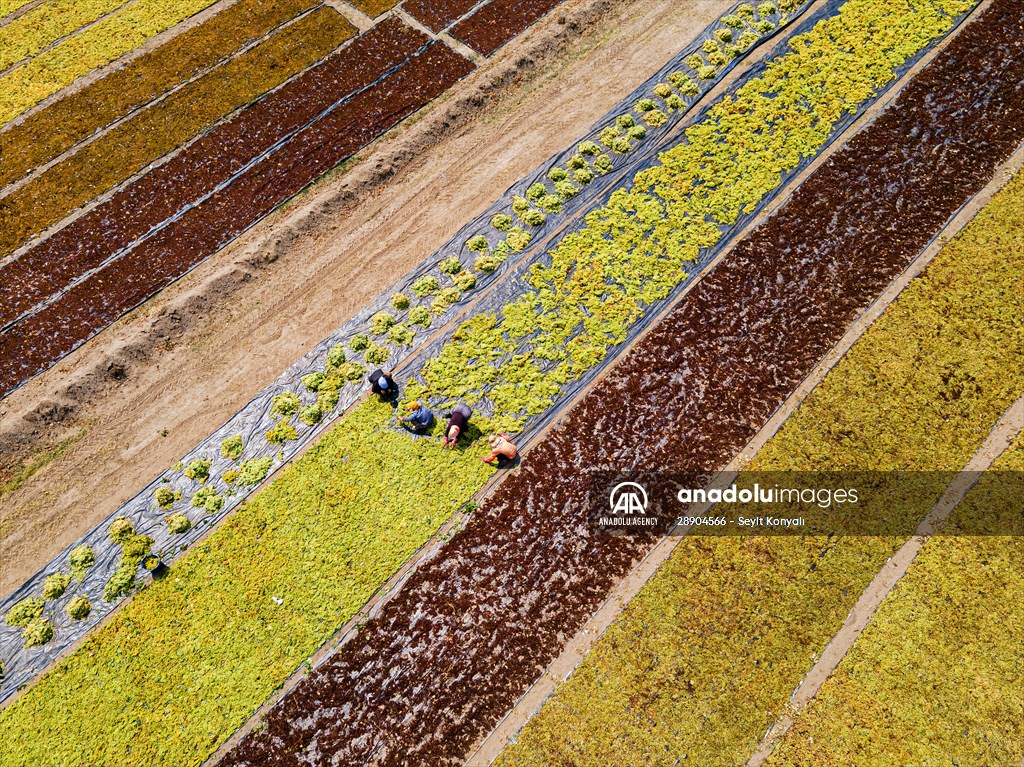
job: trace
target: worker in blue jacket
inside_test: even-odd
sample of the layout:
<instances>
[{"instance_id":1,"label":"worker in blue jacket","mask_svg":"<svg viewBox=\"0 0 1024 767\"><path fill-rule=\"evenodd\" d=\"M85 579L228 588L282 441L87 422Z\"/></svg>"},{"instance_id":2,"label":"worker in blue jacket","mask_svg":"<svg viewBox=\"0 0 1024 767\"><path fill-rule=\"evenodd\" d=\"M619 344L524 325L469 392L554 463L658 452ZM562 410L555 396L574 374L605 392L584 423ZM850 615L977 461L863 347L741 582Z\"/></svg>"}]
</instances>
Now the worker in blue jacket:
<instances>
[{"instance_id":1,"label":"worker in blue jacket","mask_svg":"<svg viewBox=\"0 0 1024 767\"><path fill-rule=\"evenodd\" d=\"M434 420L434 414L429 408L418 402L412 402L405 409L405 414L398 416L398 421L414 432L419 433L424 433L429 429Z\"/></svg>"}]
</instances>

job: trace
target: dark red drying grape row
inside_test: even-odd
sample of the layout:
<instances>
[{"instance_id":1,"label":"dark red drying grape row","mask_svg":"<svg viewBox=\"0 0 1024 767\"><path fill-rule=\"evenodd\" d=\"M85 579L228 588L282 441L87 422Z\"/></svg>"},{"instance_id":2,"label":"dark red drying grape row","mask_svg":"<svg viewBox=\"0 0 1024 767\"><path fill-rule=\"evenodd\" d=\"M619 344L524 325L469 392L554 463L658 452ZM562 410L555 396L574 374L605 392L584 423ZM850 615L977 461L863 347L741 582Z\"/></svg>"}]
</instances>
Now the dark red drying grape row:
<instances>
[{"instance_id":1,"label":"dark red drying grape row","mask_svg":"<svg viewBox=\"0 0 1024 767\"><path fill-rule=\"evenodd\" d=\"M632 473L655 470L706 473L724 465L759 429L851 323L914 258L955 211L976 193L1024 138L1024 7L1016 0L997 0L900 93L896 103L809 177L786 204L729 255L587 395L480 508L465 529L418 570L392 602L269 713L262 728L247 735L221 764L236 767L319 765L452 765L461 763L476 742L497 723L651 544L650 539L600 538L588 535L587 486L580 467Z\"/></svg>"},{"instance_id":2,"label":"dark red drying grape row","mask_svg":"<svg viewBox=\"0 0 1024 767\"><path fill-rule=\"evenodd\" d=\"M503 45L525 30L563 1L561 0L492 0L451 29L452 35L483 55L490 55Z\"/></svg>"},{"instance_id":3,"label":"dark red drying grape row","mask_svg":"<svg viewBox=\"0 0 1024 767\"><path fill-rule=\"evenodd\" d=\"M335 103L370 84L411 57L428 42L428 37L393 18L380 24L348 46L214 130L171 159L0 270L0 326L10 322L65 287L228 180L234 174Z\"/></svg>"},{"instance_id":4,"label":"dark red drying grape row","mask_svg":"<svg viewBox=\"0 0 1024 767\"><path fill-rule=\"evenodd\" d=\"M193 208L133 250L81 281L55 302L0 334L0 392L5 393L62 357L131 308L145 300L217 251L284 201L450 87L473 69L473 65L444 45L436 42L380 82L358 93L324 117L295 135L286 145L266 157L224 189Z\"/></svg>"},{"instance_id":5,"label":"dark red drying grape row","mask_svg":"<svg viewBox=\"0 0 1024 767\"><path fill-rule=\"evenodd\" d=\"M408 0L402 5L403 9L433 31L438 32L444 29L461 16L473 8L478 0Z\"/></svg>"}]
</instances>

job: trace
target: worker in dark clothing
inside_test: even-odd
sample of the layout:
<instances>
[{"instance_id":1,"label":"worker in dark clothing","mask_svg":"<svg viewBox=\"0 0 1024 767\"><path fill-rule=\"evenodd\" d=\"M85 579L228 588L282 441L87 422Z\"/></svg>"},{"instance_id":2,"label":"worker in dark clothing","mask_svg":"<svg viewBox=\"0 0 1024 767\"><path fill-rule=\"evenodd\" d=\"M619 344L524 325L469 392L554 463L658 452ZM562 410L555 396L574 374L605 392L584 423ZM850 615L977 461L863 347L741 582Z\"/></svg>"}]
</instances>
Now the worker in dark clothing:
<instances>
[{"instance_id":1,"label":"worker in dark clothing","mask_svg":"<svg viewBox=\"0 0 1024 767\"><path fill-rule=\"evenodd\" d=\"M467 405L460 403L454 407L452 411L449 415L444 437L443 446L451 448L455 448L458 438L466 429L469 420L472 415L472 411Z\"/></svg>"},{"instance_id":2,"label":"worker in dark clothing","mask_svg":"<svg viewBox=\"0 0 1024 767\"><path fill-rule=\"evenodd\" d=\"M383 400L390 400L396 398L398 393L398 388L393 378L379 368L370 373L368 379L371 384L371 390Z\"/></svg>"},{"instance_id":3,"label":"worker in dark clothing","mask_svg":"<svg viewBox=\"0 0 1024 767\"><path fill-rule=\"evenodd\" d=\"M434 413L427 407L418 402L414 402L406 406L404 415L399 415L397 420L405 426L414 432L422 434L428 430L434 420Z\"/></svg>"}]
</instances>

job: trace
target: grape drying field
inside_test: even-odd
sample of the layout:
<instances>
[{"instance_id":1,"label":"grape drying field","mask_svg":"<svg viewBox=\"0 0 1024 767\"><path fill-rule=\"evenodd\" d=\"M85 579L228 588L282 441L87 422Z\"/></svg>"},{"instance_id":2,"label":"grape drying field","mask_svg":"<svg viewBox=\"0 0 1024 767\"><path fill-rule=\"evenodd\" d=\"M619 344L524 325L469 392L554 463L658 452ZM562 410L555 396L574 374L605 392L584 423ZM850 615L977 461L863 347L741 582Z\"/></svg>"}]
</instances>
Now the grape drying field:
<instances>
[{"instance_id":1,"label":"grape drying field","mask_svg":"<svg viewBox=\"0 0 1024 767\"><path fill-rule=\"evenodd\" d=\"M913 531L1000 423L1024 429L1023 175L1003 174L1024 147L1024 6L1012 0L784 0L735 4L593 128L525 179L303 358L180 461L4 601L0 640L0 762L5 765L446 766L489 762L508 767L747 763L873 580L910 534L685 537L521 729L501 730L573 639L663 539L653 535L599 535L591 528L593 471L661 483L667 474L710 480L788 411L744 471L875 471L883 476L858 513ZM314 182L445 93L559 5L559 0L277 0L0 3L0 174L0 400L209 258ZM1006 500L986 476L947 522L951 537L929 543L764 763L882 765L956 757L970 764L1017 763L1024 755L1019 713L1019 613L997 596L1021 593L1010 536L969 537L962 528ZM413 438L363 385L367 371L393 368L405 404L419 400L440 415L465 402L475 413L458 451L441 447L442 420ZM488 431L518 433L526 450L508 469L482 464ZM857 323L860 334L797 405L793 400ZM1019 476L1023 434L993 467ZM940 681L949 667L989 698ZM946 228L967 210L974 218L947 243ZM996 182L1005 185L976 213L971 206ZM138 48L119 66L68 84ZM900 282L932 250L918 278Z\"/></svg>"},{"instance_id":2,"label":"grape drying field","mask_svg":"<svg viewBox=\"0 0 1024 767\"><path fill-rule=\"evenodd\" d=\"M338 10L310 0L240 0L64 98L49 98L86 72L83 60L101 66L205 8L210 2L140 2L115 10L49 0L0 29L0 60L13 68L0 77L0 118L9 124L0 134L0 288L5 306L0 321L0 396L6 395L216 252L295 194L441 94L476 68L474 63L441 40L414 29L387 3L354 4L378 21L362 35ZM413 20L420 16L435 33L463 23L470 48L472 30L486 27L486 44L477 51L488 56L559 4L518 4L493 0L481 7L449 8L441 16L417 5L407 9ZM54 81L52 90L36 91L10 79L31 76L36 86L43 78L35 69L46 66ZM100 46L83 59L79 48L87 39ZM42 107L16 119L42 100Z\"/></svg>"}]
</instances>

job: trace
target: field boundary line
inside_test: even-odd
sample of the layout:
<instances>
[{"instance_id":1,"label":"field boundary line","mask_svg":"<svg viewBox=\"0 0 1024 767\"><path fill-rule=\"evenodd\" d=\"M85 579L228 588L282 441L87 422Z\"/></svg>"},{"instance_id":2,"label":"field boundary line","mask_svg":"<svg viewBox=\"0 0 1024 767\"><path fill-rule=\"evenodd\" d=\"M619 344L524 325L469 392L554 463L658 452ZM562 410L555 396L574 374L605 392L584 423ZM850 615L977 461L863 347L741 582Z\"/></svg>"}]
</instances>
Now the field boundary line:
<instances>
[{"instance_id":1,"label":"field boundary line","mask_svg":"<svg viewBox=\"0 0 1024 767\"><path fill-rule=\"evenodd\" d=\"M368 31L379 23L384 17L372 18L354 6L341 0L321 0L324 4L333 8L352 23L359 31L360 36Z\"/></svg>"},{"instance_id":2,"label":"field boundary line","mask_svg":"<svg viewBox=\"0 0 1024 767\"><path fill-rule=\"evenodd\" d=\"M978 481L980 472L986 471L1024 429L1024 394L1005 411L964 469L951 481L943 495L920 524L915 533L887 562L862 593L840 630L831 638L818 659L798 684L782 714L764 735L756 751L746 763L747 767L762 767L791 728L795 721L811 702L865 630L887 597L906 574L923 547L946 521Z\"/></svg>"},{"instance_id":3,"label":"field boundary line","mask_svg":"<svg viewBox=\"0 0 1024 767\"><path fill-rule=\"evenodd\" d=\"M66 34L52 41L35 53L18 60L0 72L0 79L35 59L51 51L66 41L86 31L104 21L141 2L143 0L126 0L120 5Z\"/></svg>"},{"instance_id":4,"label":"field boundary line","mask_svg":"<svg viewBox=\"0 0 1024 767\"><path fill-rule=\"evenodd\" d=\"M445 31L435 33L423 23L407 12L400 6L396 6L389 13L413 28L427 35L433 40L443 42L460 55L476 64L485 57L451 35Z\"/></svg>"},{"instance_id":5,"label":"field boundary line","mask_svg":"<svg viewBox=\"0 0 1024 767\"><path fill-rule=\"evenodd\" d=\"M32 0L24 5L10 12L6 15L0 18L0 28L2 28L46 2L48 0Z\"/></svg>"},{"instance_id":6,"label":"field boundary line","mask_svg":"<svg viewBox=\"0 0 1024 767\"><path fill-rule=\"evenodd\" d=\"M72 94L81 90L97 80L139 58L187 30L200 25L227 8L237 4L240 0L219 0L209 6L145 41L140 45L106 64L95 68L32 106L0 127L0 134L23 122L36 113Z\"/></svg>"},{"instance_id":7,"label":"field boundary line","mask_svg":"<svg viewBox=\"0 0 1024 767\"><path fill-rule=\"evenodd\" d=\"M299 14L280 23L262 35L247 42L223 58L204 68L144 104L139 105L86 137L45 163L34 168L21 178L0 189L0 199L7 197L45 173L54 166L70 158L127 121L165 101L173 95L207 75L241 56L312 13L321 6L314 5ZM0 268L15 259L27 249L23 246L0 262ZM40 242L44 238L40 234ZM74 215L74 210L68 217Z\"/></svg>"},{"instance_id":8,"label":"field boundary line","mask_svg":"<svg viewBox=\"0 0 1024 767\"><path fill-rule=\"evenodd\" d=\"M997 169L992 180L951 218L930 243L911 263L848 327L842 338L822 358L732 461L715 474L708 487L727 487L758 450L768 441L860 337L864 334L911 280L920 274L950 239L958 233L1024 163L1023 145ZM567 679L628 603L657 571L684 537L666 537L652 548L610 594L563 650L463 763L468 767L484 767L491 764L552 694L557 684ZM538 438L557 425L571 408L614 367L624 354L643 338L688 294L688 290L638 337L582 392L565 406L561 415L538 434ZM859 125L855 123L821 156L793 181L790 191L796 189L818 165L868 125L870 121ZM736 237L735 241L700 275L700 280L765 218L773 214L789 197L788 193L778 199ZM890 91L891 98L885 103L880 102L863 114L865 118L871 113L871 119L898 95L904 84ZM975 10L980 12L991 3L987 0ZM917 69L911 69L904 77L911 78ZM923 66L931 59L926 57L918 63Z\"/></svg>"}]
</instances>

